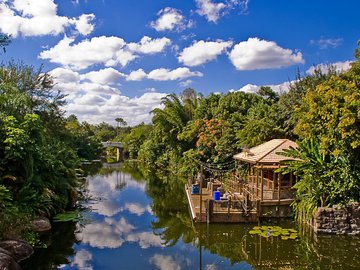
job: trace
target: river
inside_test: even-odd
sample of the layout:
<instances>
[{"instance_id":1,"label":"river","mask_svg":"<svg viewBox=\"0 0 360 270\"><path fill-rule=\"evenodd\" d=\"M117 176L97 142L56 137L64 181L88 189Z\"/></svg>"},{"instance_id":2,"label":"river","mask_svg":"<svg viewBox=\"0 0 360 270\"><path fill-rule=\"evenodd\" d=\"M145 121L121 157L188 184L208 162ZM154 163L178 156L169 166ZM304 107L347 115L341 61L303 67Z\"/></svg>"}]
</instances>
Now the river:
<instances>
[{"instance_id":1,"label":"river","mask_svg":"<svg viewBox=\"0 0 360 270\"><path fill-rule=\"evenodd\" d=\"M120 269L157 269L161 270L200 269L209 270L232 269L360 269L360 237L340 236L316 236L306 228L301 228L295 223L289 220L278 220L276 224L284 228L292 228L299 231L299 238L295 240L283 240L279 237L264 237L248 234L255 224L239 224L235 225L223 224L193 224L190 218L182 183L173 179L151 175L144 177L136 167L136 163L125 163L99 166L93 165L84 185L86 198L82 204L83 209L82 218L77 222L55 222L51 235L43 236L42 242L48 247L37 248L35 254L21 265L24 270L61 269L101 270Z\"/></svg>"}]
</instances>

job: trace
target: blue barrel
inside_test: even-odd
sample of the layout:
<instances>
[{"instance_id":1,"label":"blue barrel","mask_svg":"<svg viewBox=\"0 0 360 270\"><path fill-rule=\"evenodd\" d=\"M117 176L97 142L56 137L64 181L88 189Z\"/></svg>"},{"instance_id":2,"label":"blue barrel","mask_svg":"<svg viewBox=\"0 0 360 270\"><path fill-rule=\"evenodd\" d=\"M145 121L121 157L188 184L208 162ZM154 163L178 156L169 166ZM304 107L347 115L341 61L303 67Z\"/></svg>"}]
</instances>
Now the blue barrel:
<instances>
[{"instance_id":1,"label":"blue barrel","mask_svg":"<svg viewBox=\"0 0 360 270\"><path fill-rule=\"evenodd\" d=\"M215 191L214 190L213 195L214 200L220 200L220 191Z\"/></svg>"},{"instance_id":2,"label":"blue barrel","mask_svg":"<svg viewBox=\"0 0 360 270\"><path fill-rule=\"evenodd\" d=\"M199 186L197 185L192 185L192 192L190 193L195 194L199 194Z\"/></svg>"}]
</instances>

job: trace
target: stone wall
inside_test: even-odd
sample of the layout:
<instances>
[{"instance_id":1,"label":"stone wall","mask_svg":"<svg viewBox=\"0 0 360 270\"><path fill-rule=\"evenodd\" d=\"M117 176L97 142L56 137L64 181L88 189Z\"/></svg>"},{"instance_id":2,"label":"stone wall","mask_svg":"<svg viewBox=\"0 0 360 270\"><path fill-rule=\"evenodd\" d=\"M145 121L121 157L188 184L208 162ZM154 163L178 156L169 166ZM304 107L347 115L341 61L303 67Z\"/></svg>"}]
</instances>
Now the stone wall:
<instances>
[{"instance_id":1,"label":"stone wall","mask_svg":"<svg viewBox=\"0 0 360 270\"><path fill-rule=\"evenodd\" d=\"M345 207L322 208L318 208L315 213L311 224L314 229L316 233L341 234L360 235L360 203L352 203Z\"/></svg>"}]
</instances>

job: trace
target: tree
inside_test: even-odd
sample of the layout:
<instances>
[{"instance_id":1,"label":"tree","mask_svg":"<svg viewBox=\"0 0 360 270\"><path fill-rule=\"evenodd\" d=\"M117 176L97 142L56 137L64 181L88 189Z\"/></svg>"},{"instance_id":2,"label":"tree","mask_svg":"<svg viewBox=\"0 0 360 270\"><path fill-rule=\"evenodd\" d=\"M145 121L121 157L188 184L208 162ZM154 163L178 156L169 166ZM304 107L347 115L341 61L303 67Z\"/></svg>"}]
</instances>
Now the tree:
<instances>
[{"instance_id":1,"label":"tree","mask_svg":"<svg viewBox=\"0 0 360 270\"><path fill-rule=\"evenodd\" d=\"M0 33L0 49L2 46L2 48L5 54L6 50L6 46L8 46L11 42L11 37L8 35Z\"/></svg>"},{"instance_id":2,"label":"tree","mask_svg":"<svg viewBox=\"0 0 360 270\"><path fill-rule=\"evenodd\" d=\"M330 153L324 153L321 149L320 140L315 137L304 140L298 143L298 148L286 150L280 154L296 159L283 162L288 166L278 171L285 173L293 172L294 174L299 176L300 180L293 186L296 191L296 200L293 206L298 219L304 221L308 221L311 217L317 207L328 207L337 204L345 204L352 200L358 200L360 196L359 186L360 182L359 166L353 163L349 154L345 152L340 153L339 155L335 156Z\"/></svg>"}]
</instances>

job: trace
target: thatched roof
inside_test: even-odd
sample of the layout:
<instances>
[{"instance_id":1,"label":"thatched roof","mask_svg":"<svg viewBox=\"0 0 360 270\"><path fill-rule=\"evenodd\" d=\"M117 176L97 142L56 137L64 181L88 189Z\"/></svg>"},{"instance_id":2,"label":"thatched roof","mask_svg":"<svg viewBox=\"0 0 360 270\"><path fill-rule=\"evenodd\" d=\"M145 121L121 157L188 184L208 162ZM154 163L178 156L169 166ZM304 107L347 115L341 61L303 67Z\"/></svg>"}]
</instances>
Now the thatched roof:
<instances>
[{"instance_id":1,"label":"thatched roof","mask_svg":"<svg viewBox=\"0 0 360 270\"><path fill-rule=\"evenodd\" d=\"M239 160L254 164L277 164L285 160L292 160L292 158L286 157L277 153L281 152L285 149L289 149L290 147L297 148L297 144L291 140L285 139L274 139L260 145L253 147L233 156L233 158Z\"/></svg>"}]
</instances>

